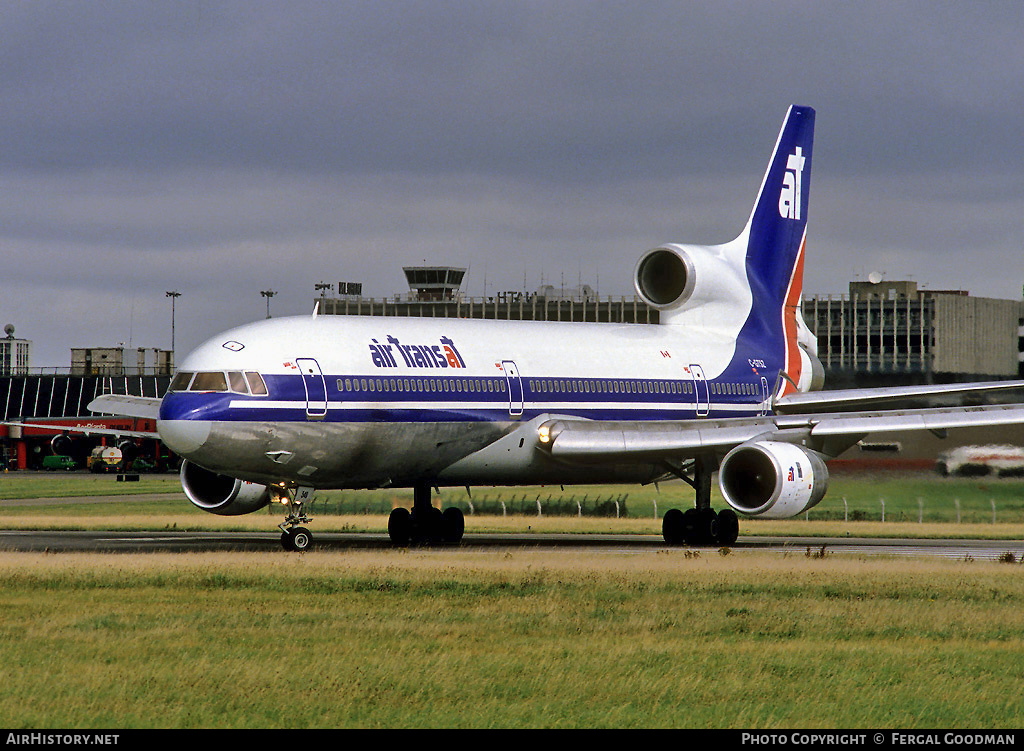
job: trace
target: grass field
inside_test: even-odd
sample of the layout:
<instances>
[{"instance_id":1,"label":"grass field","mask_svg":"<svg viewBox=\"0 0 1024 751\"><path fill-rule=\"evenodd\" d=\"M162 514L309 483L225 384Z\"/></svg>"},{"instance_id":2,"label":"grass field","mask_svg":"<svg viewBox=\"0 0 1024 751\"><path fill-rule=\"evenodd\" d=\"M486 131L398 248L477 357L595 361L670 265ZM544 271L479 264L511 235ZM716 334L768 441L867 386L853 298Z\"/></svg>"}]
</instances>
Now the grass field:
<instances>
[{"instance_id":1,"label":"grass field","mask_svg":"<svg viewBox=\"0 0 1024 751\"><path fill-rule=\"evenodd\" d=\"M1019 564L873 561L679 551L654 555L400 551L305 554L91 555L0 554L0 664L4 673L0 725L7 728L262 727L461 727L1016 728L1024 724L1024 619L1024 572Z\"/></svg>"},{"instance_id":2,"label":"grass field","mask_svg":"<svg viewBox=\"0 0 1024 751\"><path fill-rule=\"evenodd\" d=\"M0 728L462 727L1015 728L1024 723L1024 568L1020 564L772 555L748 550L622 554L536 551L406 550L287 553L274 546L265 553L144 554L0 554ZM823 516L783 522L744 521L743 533L1024 537L1024 518L1013 509L1020 481L947 480L923 474L911 477L837 476L831 490L847 497L848 520L835 519L835 500ZM280 512L221 518L191 508L173 476L144 476L138 484L115 483L113 477L28 475L0 477L0 497L47 499L23 506L0 502L4 527L275 529ZM689 489L675 482L656 488L566 488L566 496L616 497L630 510L626 518L482 514L467 516L467 531L660 532L652 510L691 503ZM313 530L385 530L387 507L409 501L408 492L380 491L321 499ZM918 493L940 508L960 500L961 521L944 511L917 523ZM475 504L487 495L507 501L555 489L472 490ZM867 513L881 492L888 493L886 522ZM996 525L984 513L991 497L998 497ZM446 502L459 502L466 491L444 490Z\"/></svg>"}]
</instances>

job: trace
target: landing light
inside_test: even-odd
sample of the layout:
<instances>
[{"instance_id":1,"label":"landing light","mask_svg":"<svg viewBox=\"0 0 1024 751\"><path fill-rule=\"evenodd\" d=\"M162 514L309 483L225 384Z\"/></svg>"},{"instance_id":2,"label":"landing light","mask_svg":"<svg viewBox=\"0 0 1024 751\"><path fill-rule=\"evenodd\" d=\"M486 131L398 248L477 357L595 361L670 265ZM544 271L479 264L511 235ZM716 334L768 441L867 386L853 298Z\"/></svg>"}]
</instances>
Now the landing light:
<instances>
[{"instance_id":1,"label":"landing light","mask_svg":"<svg viewBox=\"0 0 1024 751\"><path fill-rule=\"evenodd\" d=\"M543 424L538 428L539 439L541 443L549 443L551 440L551 426L547 424Z\"/></svg>"}]
</instances>

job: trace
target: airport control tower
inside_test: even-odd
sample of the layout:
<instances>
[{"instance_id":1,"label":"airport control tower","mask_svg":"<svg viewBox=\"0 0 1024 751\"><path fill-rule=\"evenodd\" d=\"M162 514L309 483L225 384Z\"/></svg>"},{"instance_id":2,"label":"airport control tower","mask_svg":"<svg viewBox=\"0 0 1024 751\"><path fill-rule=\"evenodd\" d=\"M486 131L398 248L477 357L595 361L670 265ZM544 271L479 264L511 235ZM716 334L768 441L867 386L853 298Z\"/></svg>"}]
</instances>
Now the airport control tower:
<instances>
[{"instance_id":1,"label":"airport control tower","mask_svg":"<svg viewBox=\"0 0 1024 751\"><path fill-rule=\"evenodd\" d=\"M412 298L421 301L440 301L456 299L467 269L463 268L443 266L424 266L420 267L402 267L410 288Z\"/></svg>"}]
</instances>

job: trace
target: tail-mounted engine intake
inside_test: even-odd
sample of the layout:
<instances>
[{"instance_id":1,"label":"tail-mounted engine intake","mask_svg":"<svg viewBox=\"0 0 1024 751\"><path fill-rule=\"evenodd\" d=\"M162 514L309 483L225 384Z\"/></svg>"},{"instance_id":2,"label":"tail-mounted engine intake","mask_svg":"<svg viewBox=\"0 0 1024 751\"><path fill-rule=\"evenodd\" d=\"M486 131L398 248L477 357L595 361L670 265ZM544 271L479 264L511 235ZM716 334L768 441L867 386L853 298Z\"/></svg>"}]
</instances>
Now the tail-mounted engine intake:
<instances>
[{"instance_id":1,"label":"tail-mounted engine intake","mask_svg":"<svg viewBox=\"0 0 1024 751\"><path fill-rule=\"evenodd\" d=\"M815 506L825 494L828 481L828 470L823 460L817 455L797 445L775 441L753 441L734 448L724 459L719 470L719 484L725 500L734 510L745 515L776 519L793 517Z\"/></svg>"},{"instance_id":2,"label":"tail-mounted engine intake","mask_svg":"<svg viewBox=\"0 0 1024 751\"><path fill-rule=\"evenodd\" d=\"M680 248L668 246L651 250L639 260L635 270L635 286L638 293L647 304L660 310L674 308L683 304L693 293L696 282L696 268L689 254Z\"/></svg>"},{"instance_id":3,"label":"tail-mounted engine intake","mask_svg":"<svg viewBox=\"0 0 1024 751\"><path fill-rule=\"evenodd\" d=\"M187 461L183 461L180 476L183 489L190 502L202 510L219 515L231 516L251 513L267 506L271 499L270 491L266 486L215 473Z\"/></svg>"},{"instance_id":4,"label":"tail-mounted engine intake","mask_svg":"<svg viewBox=\"0 0 1024 751\"><path fill-rule=\"evenodd\" d=\"M744 318L749 308L750 295L742 261L732 257L737 254L731 246L707 246L667 244L647 252L639 259L634 272L634 285L638 294L646 303L662 312L662 321L666 322L673 312L697 308L708 303L742 309Z\"/></svg>"}]
</instances>

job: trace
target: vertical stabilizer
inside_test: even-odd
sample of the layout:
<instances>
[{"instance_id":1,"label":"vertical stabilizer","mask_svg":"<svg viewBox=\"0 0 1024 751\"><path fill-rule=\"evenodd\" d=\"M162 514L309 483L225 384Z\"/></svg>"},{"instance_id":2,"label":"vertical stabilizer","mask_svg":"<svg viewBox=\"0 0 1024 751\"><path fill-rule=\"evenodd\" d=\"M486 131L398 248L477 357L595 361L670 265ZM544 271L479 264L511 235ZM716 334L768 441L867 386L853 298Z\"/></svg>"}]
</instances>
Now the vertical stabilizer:
<instances>
[{"instance_id":1,"label":"vertical stabilizer","mask_svg":"<svg viewBox=\"0 0 1024 751\"><path fill-rule=\"evenodd\" d=\"M740 337L765 347L774 355L773 360L782 364L785 377L780 380L780 392L810 388L813 374L813 358L798 344L798 335L802 325L799 308L802 294L804 254L809 203L815 112L811 107L790 106L749 219L740 239L746 239L746 272L752 295L752 310Z\"/></svg>"}]
</instances>

